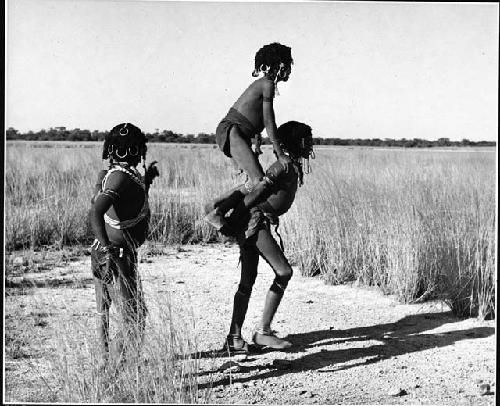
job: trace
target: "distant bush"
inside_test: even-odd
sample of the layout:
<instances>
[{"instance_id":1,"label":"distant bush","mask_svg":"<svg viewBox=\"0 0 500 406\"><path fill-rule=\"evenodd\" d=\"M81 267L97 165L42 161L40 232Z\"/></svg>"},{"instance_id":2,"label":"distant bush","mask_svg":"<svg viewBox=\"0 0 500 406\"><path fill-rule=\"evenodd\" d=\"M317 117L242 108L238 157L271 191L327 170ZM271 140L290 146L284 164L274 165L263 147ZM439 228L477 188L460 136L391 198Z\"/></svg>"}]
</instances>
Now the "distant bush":
<instances>
[{"instance_id":1,"label":"distant bush","mask_svg":"<svg viewBox=\"0 0 500 406\"><path fill-rule=\"evenodd\" d=\"M323 138L315 134L314 139L314 145L354 146L416 148L445 147L471 147L496 146L496 141L479 141L477 142L466 139L459 141L452 141L447 138L440 138L436 141L425 140L416 138L409 140L403 138L398 140L389 138L381 139L376 138L372 139L361 139ZM6 140L13 140L40 141L102 141L107 133L95 130L93 131L76 129L68 130L64 127L58 127L36 132L30 131L26 133L21 133L17 130L11 127L6 132ZM185 135L166 130L161 131L157 130L153 133L146 133L149 142L170 143L185 143L208 144L215 144L215 134L199 133L198 135L190 134ZM262 143L265 145L271 145L269 138L263 138Z\"/></svg>"}]
</instances>

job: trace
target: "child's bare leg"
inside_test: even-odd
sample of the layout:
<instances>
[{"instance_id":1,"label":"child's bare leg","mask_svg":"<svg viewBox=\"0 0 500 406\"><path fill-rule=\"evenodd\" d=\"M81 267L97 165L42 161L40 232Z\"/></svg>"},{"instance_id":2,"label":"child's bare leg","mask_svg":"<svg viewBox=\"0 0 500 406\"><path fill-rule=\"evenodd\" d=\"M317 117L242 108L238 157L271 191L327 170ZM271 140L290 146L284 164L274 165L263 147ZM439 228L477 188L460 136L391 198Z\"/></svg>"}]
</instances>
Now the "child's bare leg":
<instances>
[{"instance_id":1,"label":"child's bare leg","mask_svg":"<svg viewBox=\"0 0 500 406\"><path fill-rule=\"evenodd\" d=\"M212 201L205 205L204 210L206 214L213 210L218 208L224 201L229 200L233 203L230 204L236 205L239 201L240 202L244 195L241 190L245 186L242 184L226 192Z\"/></svg>"},{"instance_id":2,"label":"child's bare leg","mask_svg":"<svg viewBox=\"0 0 500 406\"><path fill-rule=\"evenodd\" d=\"M227 212L238 204L244 196L256 189L261 191L260 195L264 189L262 187L266 184L263 180L264 176L263 170L256 156L244 138L241 132L237 126L233 126L230 131L229 138L230 153L237 165L248 175L249 179L244 185L232 190L232 193L226 193L222 196L230 197L225 199L217 199L217 207L204 218L217 229L221 229L226 223L223 218Z\"/></svg>"},{"instance_id":3,"label":"child's bare leg","mask_svg":"<svg viewBox=\"0 0 500 406\"><path fill-rule=\"evenodd\" d=\"M238 289L234 296L232 318L229 333L226 340L226 350L233 353L244 353L248 352L248 343L242 338L242 327L247 313L248 305L251 294L257 275L257 270L259 259L259 253L254 244L246 244L243 240L240 244L241 277Z\"/></svg>"},{"instance_id":4,"label":"child's bare leg","mask_svg":"<svg viewBox=\"0 0 500 406\"><path fill-rule=\"evenodd\" d=\"M230 152L234 159L245 172L249 178L248 182L239 187L240 192L245 195L243 202L245 208L250 208L260 201L263 194L268 188L269 184L266 180L264 172L256 156L240 134L237 127L233 127L230 133ZM232 206L229 208L233 208L236 206Z\"/></svg>"},{"instance_id":5,"label":"child's bare leg","mask_svg":"<svg viewBox=\"0 0 500 406\"><path fill-rule=\"evenodd\" d=\"M255 188L250 192L244 196L244 198L239 200L236 206L230 216L229 221L230 224L235 225L243 218L243 214L249 210L252 207L264 200L266 190L268 190L269 184L265 182L259 182Z\"/></svg>"},{"instance_id":6,"label":"child's bare leg","mask_svg":"<svg viewBox=\"0 0 500 406\"><path fill-rule=\"evenodd\" d=\"M130 264L127 258L114 258L118 265L120 274L117 280L117 304L122 317L123 325L121 330L117 337L115 349L118 357L118 363L124 362L132 353L136 353L142 342L145 319L145 307L143 308L142 296L138 290L136 277L133 273L133 264Z\"/></svg>"},{"instance_id":7,"label":"child's bare leg","mask_svg":"<svg viewBox=\"0 0 500 406\"><path fill-rule=\"evenodd\" d=\"M237 291L234 297L233 312L229 335L241 336L242 326L246 316L248 304L257 275L258 264L259 260L259 253L253 244L248 244L242 243L240 247L241 276Z\"/></svg>"},{"instance_id":8,"label":"child's bare leg","mask_svg":"<svg viewBox=\"0 0 500 406\"><path fill-rule=\"evenodd\" d=\"M114 340L113 347L115 360L114 360L117 367L124 362L130 352L131 347L133 347L133 343L131 341L133 338L133 315L131 314L133 311L133 303L134 299L128 282L122 277L120 277L117 282L117 306L120 312L122 321L122 325Z\"/></svg>"},{"instance_id":9,"label":"child's bare leg","mask_svg":"<svg viewBox=\"0 0 500 406\"><path fill-rule=\"evenodd\" d=\"M246 141L238 126L233 126L230 131L229 140L230 153L236 163L249 177L252 181L258 182L264 176L264 172L256 156Z\"/></svg>"},{"instance_id":10,"label":"child's bare leg","mask_svg":"<svg viewBox=\"0 0 500 406\"><path fill-rule=\"evenodd\" d=\"M254 344L262 345L277 349L283 349L291 347L291 343L283 339L277 337L272 333L271 324L293 272L292 269L282 251L268 229L263 229L259 231L256 245L261 255L272 268L275 273L275 278L266 296L264 308L259 328L254 334L253 338Z\"/></svg>"},{"instance_id":11,"label":"child's bare leg","mask_svg":"<svg viewBox=\"0 0 500 406\"><path fill-rule=\"evenodd\" d=\"M240 201L243 196L258 186L264 176L264 173L258 160L251 148L245 140L238 127L234 125L231 129L229 136L230 153L237 165L247 174L249 178L246 184L236 188L239 192ZM218 203L218 211L221 215L225 215L230 209L235 207L235 203L238 199L227 199Z\"/></svg>"},{"instance_id":12,"label":"child's bare leg","mask_svg":"<svg viewBox=\"0 0 500 406\"><path fill-rule=\"evenodd\" d=\"M94 278L96 299L97 321L96 319L98 337L103 365L106 364L108 360L109 350L109 311L112 301L107 285L99 278Z\"/></svg>"}]
</instances>

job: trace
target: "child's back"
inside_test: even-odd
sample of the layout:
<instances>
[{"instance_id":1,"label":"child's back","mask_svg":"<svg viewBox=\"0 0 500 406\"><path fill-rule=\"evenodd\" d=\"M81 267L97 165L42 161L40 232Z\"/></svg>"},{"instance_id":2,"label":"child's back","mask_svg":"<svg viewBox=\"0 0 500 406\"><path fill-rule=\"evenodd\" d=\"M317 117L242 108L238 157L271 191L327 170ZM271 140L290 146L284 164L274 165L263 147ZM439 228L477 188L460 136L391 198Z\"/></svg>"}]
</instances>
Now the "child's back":
<instances>
[{"instance_id":1,"label":"child's back","mask_svg":"<svg viewBox=\"0 0 500 406\"><path fill-rule=\"evenodd\" d=\"M126 168L116 165L106 172L101 181L102 190L114 191L116 195L113 203L105 213L105 229L111 244L118 246L122 246L131 240L136 247L143 244L147 236L149 221L149 215L146 186L140 174L133 168ZM125 237L125 229L127 233Z\"/></svg>"},{"instance_id":2,"label":"child's back","mask_svg":"<svg viewBox=\"0 0 500 406\"><path fill-rule=\"evenodd\" d=\"M265 126L263 112L263 103L264 95L269 95L270 98L274 97L274 83L266 77L263 77L253 82L234 103L233 108L237 110L251 122L258 133L262 132Z\"/></svg>"}]
</instances>

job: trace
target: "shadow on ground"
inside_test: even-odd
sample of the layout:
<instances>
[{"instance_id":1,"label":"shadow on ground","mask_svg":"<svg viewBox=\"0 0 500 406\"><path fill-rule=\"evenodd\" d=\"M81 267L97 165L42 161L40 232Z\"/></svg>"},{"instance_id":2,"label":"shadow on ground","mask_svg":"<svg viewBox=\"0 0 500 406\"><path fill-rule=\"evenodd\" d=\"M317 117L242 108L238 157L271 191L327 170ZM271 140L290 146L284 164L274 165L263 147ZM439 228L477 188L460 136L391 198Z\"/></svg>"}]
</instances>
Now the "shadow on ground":
<instances>
[{"instance_id":1,"label":"shadow on ground","mask_svg":"<svg viewBox=\"0 0 500 406\"><path fill-rule=\"evenodd\" d=\"M233 383L240 382L246 382L281 376L286 374L307 371L329 372L343 370L380 361L385 359L438 347L444 347L465 339L484 338L495 334L494 327L483 327L440 333L424 333L425 331L432 330L444 324L460 321L450 311L440 313L428 313L407 316L396 322L342 330L319 330L303 333L290 335L286 338L295 345L286 353L303 353L310 349L319 349L319 351L308 353L293 360L290 369L282 370L270 365L242 366L240 373L265 370L266 372L258 373L249 377L236 378L233 374ZM349 342L369 341L378 341L382 343L362 348L348 348L337 350L326 349L327 346ZM200 388L210 386L214 387L227 384L227 377L208 384L201 384Z\"/></svg>"}]
</instances>

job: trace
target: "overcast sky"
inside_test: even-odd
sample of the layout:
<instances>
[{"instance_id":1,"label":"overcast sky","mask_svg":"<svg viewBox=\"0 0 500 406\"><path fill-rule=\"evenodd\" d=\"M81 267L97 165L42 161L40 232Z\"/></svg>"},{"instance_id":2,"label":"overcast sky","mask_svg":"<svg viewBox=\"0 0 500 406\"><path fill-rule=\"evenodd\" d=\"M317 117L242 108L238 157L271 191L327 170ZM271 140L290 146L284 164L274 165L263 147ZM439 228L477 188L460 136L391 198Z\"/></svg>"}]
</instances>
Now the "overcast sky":
<instances>
[{"instance_id":1,"label":"overcast sky","mask_svg":"<svg viewBox=\"0 0 500 406\"><path fill-rule=\"evenodd\" d=\"M310 124L316 136L347 138L401 138L497 140L498 124L498 4L318 2L203 2L72 0L9 0L7 4L6 45L6 125L23 131L62 126L69 128L108 130L120 122L132 122L147 132L166 129L182 133L214 132L217 124L244 89L251 83L255 52L264 45L276 41L291 46L295 63L290 80L279 85L280 94L275 101L277 125L292 119Z\"/></svg>"}]
</instances>

